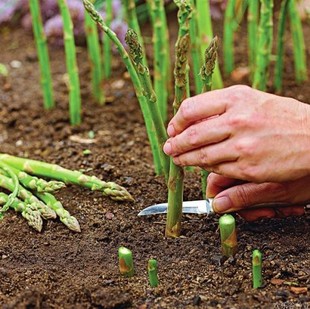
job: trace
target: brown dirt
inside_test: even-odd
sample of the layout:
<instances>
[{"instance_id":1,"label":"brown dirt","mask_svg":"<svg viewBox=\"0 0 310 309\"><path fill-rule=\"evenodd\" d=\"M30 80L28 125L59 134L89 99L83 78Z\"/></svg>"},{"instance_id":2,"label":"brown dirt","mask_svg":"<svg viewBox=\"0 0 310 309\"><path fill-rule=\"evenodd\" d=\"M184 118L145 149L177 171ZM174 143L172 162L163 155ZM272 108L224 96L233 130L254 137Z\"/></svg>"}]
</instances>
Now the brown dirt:
<instances>
[{"instance_id":1,"label":"brown dirt","mask_svg":"<svg viewBox=\"0 0 310 309\"><path fill-rule=\"evenodd\" d=\"M217 225L218 217L194 216L183 216L182 237L175 239L164 239L165 216L138 218L137 214L143 207L166 200L167 194L163 179L154 175L150 151L141 114L130 81L124 75L124 68L116 56L113 65L113 77L105 86L108 103L104 106L97 106L90 97L89 69L84 46L78 49L83 105L83 124L76 128L69 127L67 107L68 98L64 78L65 69L64 56L61 48L50 48L57 108L47 112L43 110L36 53L31 34L21 29L0 28L1 62L7 64L14 60L20 60L22 65L19 69L10 68L10 76L7 81L0 80L0 152L56 163L71 169L82 169L105 180L114 181L126 187L137 200L133 203L117 203L85 189L74 186L69 186L57 193L57 197L80 222L82 230L80 234L71 232L57 220L45 222L42 234L31 229L20 215L10 211L0 223L0 303L3 308L224 308L309 308L310 300L309 290L310 286L309 216L247 223L238 218L239 251L236 256L225 261L221 258ZM309 103L310 93L309 84L296 85L293 78L293 64L287 51L288 61L286 66L284 95L289 95ZM133 250L136 275L130 279L122 278L118 273L117 250L122 244ZM257 290L251 288L251 253L256 247L263 251L264 259L264 288ZM151 256L159 260L160 287L153 289L149 287L146 274L146 262ZM195 173L187 173L184 199L201 199L199 179ZM97 143L86 145L72 141L69 136L87 137L90 130L95 132ZM245 48L239 44L236 52L238 65L246 65ZM294 294L291 290L291 285L309 288L305 294ZM308 47L310 43L310 26L305 24L305 35ZM90 155L82 155L85 148L92 150ZM237 34L241 41L245 39L243 34ZM274 277L285 281L274 282ZM233 82L227 79L227 86Z\"/></svg>"}]
</instances>

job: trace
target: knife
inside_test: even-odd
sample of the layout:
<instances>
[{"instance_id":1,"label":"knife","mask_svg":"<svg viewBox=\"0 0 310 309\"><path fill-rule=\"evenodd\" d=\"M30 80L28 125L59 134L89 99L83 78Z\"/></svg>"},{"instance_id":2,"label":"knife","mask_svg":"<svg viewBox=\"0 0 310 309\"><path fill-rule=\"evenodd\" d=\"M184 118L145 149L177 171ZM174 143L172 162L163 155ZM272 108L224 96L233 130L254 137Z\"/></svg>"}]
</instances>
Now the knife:
<instances>
[{"instance_id":1,"label":"knife","mask_svg":"<svg viewBox=\"0 0 310 309\"><path fill-rule=\"evenodd\" d=\"M214 199L208 198L210 199L203 200L187 201L183 201L182 213L197 214L215 214L212 203ZM145 208L137 214L139 216L143 216L159 214L163 214L167 213L168 203L159 203L161 204L156 204ZM282 207L293 206L289 203L269 202L271 203L266 203L251 205L251 209L255 208L274 207Z\"/></svg>"}]
</instances>

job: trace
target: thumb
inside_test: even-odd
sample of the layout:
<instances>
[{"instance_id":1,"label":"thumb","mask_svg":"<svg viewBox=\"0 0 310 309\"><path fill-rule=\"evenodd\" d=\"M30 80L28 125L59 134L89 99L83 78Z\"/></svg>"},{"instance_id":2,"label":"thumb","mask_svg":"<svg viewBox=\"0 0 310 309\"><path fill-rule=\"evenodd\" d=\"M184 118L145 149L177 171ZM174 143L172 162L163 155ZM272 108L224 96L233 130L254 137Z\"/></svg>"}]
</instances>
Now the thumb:
<instances>
[{"instance_id":1,"label":"thumb","mask_svg":"<svg viewBox=\"0 0 310 309\"><path fill-rule=\"evenodd\" d=\"M259 184L251 183L247 183L238 185L225 190L214 197L213 204L214 210L219 213L235 211L244 209L249 208L253 205L262 203L275 202L283 202L287 201L287 193L286 189L284 185L280 183L263 183Z\"/></svg>"}]
</instances>

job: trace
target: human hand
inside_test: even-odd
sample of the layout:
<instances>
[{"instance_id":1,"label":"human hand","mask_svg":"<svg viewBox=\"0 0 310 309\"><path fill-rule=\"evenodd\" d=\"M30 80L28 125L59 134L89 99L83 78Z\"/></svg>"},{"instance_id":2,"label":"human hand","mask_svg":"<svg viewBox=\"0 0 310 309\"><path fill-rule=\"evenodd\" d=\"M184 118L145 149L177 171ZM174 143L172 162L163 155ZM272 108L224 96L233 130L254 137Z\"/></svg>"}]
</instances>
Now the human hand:
<instances>
[{"instance_id":1,"label":"human hand","mask_svg":"<svg viewBox=\"0 0 310 309\"><path fill-rule=\"evenodd\" d=\"M164 152L172 157L175 164L183 166L198 166L225 176L253 182L281 182L300 178L310 174L310 106L293 99L269 94L244 86L239 85L220 90L211 91L185 100L181 105L179 110L169 123L167 131L170 137L164 145Z\"/></svg>"},{"instance_id":2,"label":"human hand","mask_svg":"<svg viewBox=\"0 0 310 309\"><path fill-rule=\"evenodd\" d=\"M248 221L252 221L262 218L297 216L304 214L304 205L310 202L310 176L305 177L300 179L283 183L263 183L259 184L246 182L211 173L208 178L208 184L206 193L208 197L214 197L213 204L215 212L222 213L236 211ZM293 206L277 207L251 208L252 205L260 204L262 203L272 203L276 205L280 203L288 203Z\"/></svg>"}]
</instances>

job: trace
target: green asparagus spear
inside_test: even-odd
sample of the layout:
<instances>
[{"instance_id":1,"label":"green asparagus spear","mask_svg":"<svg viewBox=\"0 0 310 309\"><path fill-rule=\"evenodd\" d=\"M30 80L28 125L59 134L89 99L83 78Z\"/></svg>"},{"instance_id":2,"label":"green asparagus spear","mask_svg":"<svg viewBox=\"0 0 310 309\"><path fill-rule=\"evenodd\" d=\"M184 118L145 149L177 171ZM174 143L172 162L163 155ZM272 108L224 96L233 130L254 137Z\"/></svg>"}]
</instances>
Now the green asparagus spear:
<instances>
[{"instance_id":1,"label":"green asparagus spear","mask_svg":"<svg viewBox=\"0 0 310 309\"><path fill-rule=\"evenodd\" d=\"M150 259L148 262L148 270L149 282L151 287L157 287L159 283L158 278L158 264L156 260L154 259Z\"/></svg>"},{"instance_id":2,"label":"green asparagus spear","mask_svg":"<svg viewBox=\"0 0 310 309\"><path fill-rule=\"evenodd\" d=\"M54 102L52 85L52 81L50 69L49 59L47 46L46 39L43 28L42 19L40 12L40 5L38 0L29 0L29 4L32 21L33 31L36 43L40 68L41 76L41 83L43 92L44 104L45 109L50 109L54 107Z\"/></svg>"},{"instance_id":3,"label":"green asparagus spear","mask_svg":"<svg viewBox=\"0 0 310 309\"><path fill-rule=\"evenodd\" d=\"M142 36L137 16L136 11L136 7L135 0L122 0L123 5L125 8L126 15L129 28L133 29L137 35L139 41L141 45L142 53L142 62L144 66L147 66L146 54L144 48L143 36Z\"/></svg>"},{"instance_id":4,"label":"green asparagus spear","mask_svg":"<svg viewBox=\"0 0 310 309\"><path fill-rule=\"evenodd\" d=\"M151 18L153 30L154 65L154 87L158 100L158 104L164 123L167 119L167 106L169 82L169 69L166 67L170 64L169 55L170 57L169 39L167 39L167 35L168 31L167 26L167 22L165 16L164 4L163 0L148 0L150 16Z\"/></svg>"},{"instance_id":5,"label":"green asparagus spear","mask_svg":"<svg viewBox=\"0 0 310 309\"><path fill-rule=\"evenodd\" d=\"M77 232L81 232L80 226L76 218L70 215L70 213L65 209L64 208L60 201L57 200L52 194L48 193L41 193L35 192L35 195L41 200L50 208L54 210L59 217L61 222L65 225L71 230Z\"/></svg>"},{"instance_id":6,"label":"green asparagus spear","mask_svg":"<svg viewBox=\"0 0 310 309\"><path fill-rule=\"evenodd\" d=\"M259 90L265 91L267 83L268 77L268 69L272 47L273 31L273 18L272 20L273 12L273 0L261 0L261 13L258 34L259 34L258 41L257 49L256 66L253 83L253 87Z\"/></svg>"},{"instance_id":7,"label":"green asparagus spear","mask_svg":"<svg viewBox=\"0 0 310 309\"><path fill-rule=\"evenodd\" d=\"M221 216L219 220L219 226L220 230L221 242L222 254L227 257L231 256L235 254L237 250L237 237L235 223L235 219L232 215L228 214L224 214L226 215Z\"/></svg>"},{"instance_id":8,"label":"green asparagus spear","mask_svg":"<svg viewBox=\"0 0 310 309\"><path fill-rule=\"evenodd\" d=\"M251 74L251 78L252 80L254 75L255 69L256 58L257 40L257 30L258 26L259 4L259 0L251 0L249 1L248 2L248 49L249 65Z\"/></svg>"},{"instance_id":9,"label":"green asparagus spear","mask_svg":"<svg viewBox=\"0 0 310 309\"><path fill-rule=\"evenodd\" d=\"M19 181L25 188L39 192L53 192L58 190L66 186L63 182L57 181L47 181L41 178L38 178L34 176L28 174L15 168L12 166L10 166L11 169L18 178Z\"/></svg>"},{"instance_id":10,"label":"green asparagus spear","mask_svg":"<svg viewBox=\"0 0 310 309\"><path fill-rule=\"evenodd\" d=\"M252 265L253 287L254 289L259 288L261 287L263 283L262 274L262 253L257 249L253 251L252 258Z\"/></svg>"},{"instance_id":11,"label":"green asparagus spear","mask_svg":"<svg viewBox=\"0 0 310 309\"><path fill-rule=\"evenodd\" d=\"M21 213L23 217L27 220L29 226L40 232L41 232L43 224L43 222L39 211L32 209L31 205L29 205L23 202L17 198L15 198L10 206L10 207L16 211ZM2 192L0 192L0 205L3 205L7 203L9 199L8 195Z\"/></svg>"},{"instance_id":12,"label":"green asparagus spear","mask_svg":"<svg viewBox=\"0 0 310 309\"><path fill-rule=\"evenodd\" d=\"M119 40L116 35L104 22L102 18L95 9L93 5L87 0L82 0L85 8L91 16L97 23L102 30L106 33L116 46L116 47L122 58L130 75L140 107L142 112L146 127L147 134L151 145L152 152L154 157L159 157L159 151L158 146L156 140L156 129L153 123L150 113L148 105L147 98L143 94L143 88L140 81L137 73L129 56L124 47Z\"/></svg>"},{"instance_id":13,"label":"green asparagus spear","mask_svg":"<svg viewBox=\"0 0 310 309\"><path fill-rule=\"evenodd\" d=\"M173 105L174 109L174 113L176 113L181 103L187 97L187 68L188 62L187 55L190 47L189 26L189 22L192 10L188 1L174 0L175 3L178 7L178 15L179 29L178 38L176 44L176 51L174 75L175 75L175 99ZM168 185L168 206L166 228L165 233L167 237L179 237L181 230L182 205L183 201L183 184L184 172L183 168L175 165L171 158Z\"/></svg>"},{"instance_id":14,"label":"green asparagus spear","mask_svg":"<svg viewBox=\"0 0 310 309\"><path fill-rule=\"evenodd\" d=\"M124 247L120 247L118 251L119 263L119 269L121 274L128 277L132 277L134 274L134 269L132 252L128 249Z\"/></svg>"},{"instance_id":15,"label":"green asparagus spear","mask_svg":"<svg viewBox=\"0 0 310 309\"><path fill-rule=\"evenodd\" d=\"M103 33L103 40L102 38L103 44L103 63L104 77L108 79L111 75L111 60L112 58L111 41L109 37L106 33ZM106 24L109 28L113 18L112 0L106 0Z\"/></svg>"},{"instance_id":16,"label":"green asparagus spear","mask_svg":"<svg viewBox=\"0 0 310 309\"><path fill-rule=\"evenodd\" d=\"M0 161L0 173L8 176L12 179L13 187L9 196L8 200L3 206L0 210L0 219L2 219L3 215L3 213L7 211L10 206L11 205L18 194L19 186L19 182L17 177L14 173L10 166L6 165L4 162Z\"/></svg>"},{"instance_id":17,"label":"green asparagus spear","mask_svg":"<svg viewBox=\"0 0 310 309\"><path fill-rule=\"evenodd\" d=\"M55 164L51 164L39 161L22 158L17 157L6 154L0 154L0 161L4 162L7 164L25 172L31 174L52 179L56 179L65 183L70 183L82 186L89 188L94 191L100 191L105 196L109 196L112 200L127 201L133 201L133 199L126 189L120 186L113 182L105 182L94 176L89 176L85 175L78 171L72 171Z\"/></svg>"},{"instance_id":18,"label":"green asparagus spear","mask_svg":"<svg viewBox=\"0 0 310 309\"><path fill-rule=\"evenodd\" d=\"M56 218L56 213L46 205L40 201L29 191L24 188L20 185L18 187L18 197L28 205L32 205L31 206L33 210L37 210L39 211L41 216L45 219L52 219ZM12 192L14 189L14 185L12 179L4 175L0 174L0 187L2 187Z\"/></svg>"},{"instance_id":19,"label":"green asparagus spear","mask_svg":"<svg viewBox=\"0 0 310 309\"><path fill-rule=\"evenodd\" d=\"M92 92L94 97L99 104L103 104L105 100L102 87L102 82L103 78L101 62L101 54L99 42L98 32L96 23L94 22L88 14L85 14L85 29L88 51L88 55L91 67Z\"/></svg>"},{"instance_id":20,"label":"green asparagus spear","mask_svg":"<svg viewBox=\"0 0 310 309\"><path fill-rule=\"evenodd\" d=\"M201 54L203 54L208 46L211 40L214 36L213 35L211 19L210 8L209 1L204 1L198 0L200 1L196 1L197 14L198 32L201 43ZM217 89L223 88L223 83L221 75L219 68L218 63L216 63L215 71L213 77L213 86L216 90Z\"/></svg>"},{"instance_id":21,"label":"green asparagus spear","mask_svg":"<svg viewBox=\"0 0 310 309\"><path fill-rule=\"evenodd\" d=\"M288 11L288 5L290 0L283 0L281 4L281 6L279 16L278 30L277 47L277 56L275 66L274 84L277 92L281 91L282 87L282 81L284 53L284 41L285 29L286 19Z\"/></svg>"},{"instance_id":22,"label":"green asparagus spear","mask_svg":"<svg viewBox=\"0 0 310 309\"><path fill-rule=\"evenodd\" d=\"M66 0L57 0L63 22L64 34L64 40L66 60L67 69L69 77L69 98L70 120L71 125L79 125L81 122L81 106L80 85L76 57L75 40L74 42L73 26L68 6Z\"/></svg>"},{"instance_id":23,"label":"green asparagus spear","mask_svg":"<svg viewBox=\"0 0 310 309\"><path fill-rule=\"evenodd\" d=\"M153 123L156 128L156 135L159 151L160 163L167 182L168 178L169 164L169 159L167 155L162 151L163 146L168 137L164 125L158 106L157 102L157 98L152 86L151 80L149 75L149 71L147 67L143 65L143 51L141 45L138 40L138 37L134 30L129 29L126 34L125 38L126 42L129 47L129 53L138 76L142 85L145 97L148 99L148 104Z\"/></svg>"},{"instance_id":24,"label":"green asparagus spear","mask_svg":"<svg viewBox=\"0 0 310 309\"><path fill-rule=\"evenodd\" d=\"M202 89L202 93L209 91L211 91L212 85L212 77L217 57L217 51L218 47L217 42L217 37L215 37L211 42L208 48L206 49L205 54L204 65L201 67L200 74L203 86ZM206 198L206 191L207 183L208 171L207 171L203 169L201 170L202 190L203 198Z\"/></svg>"},{"instance_id":25,"label":"green asparagus spear","mask_svg":"<svg viewBox=\"0 0 310 309\"><path fill-rule=\"evenodd\" d=\"M293 42L293 47L295 67L295 72L296 80L299 84L307 79L307 69L306 60L305 43L304 39L302 26L301 21L296 5L296 0L290 0L288 5L288 9L290 18L290 23Z\"/></svg>"}]
</instances>

